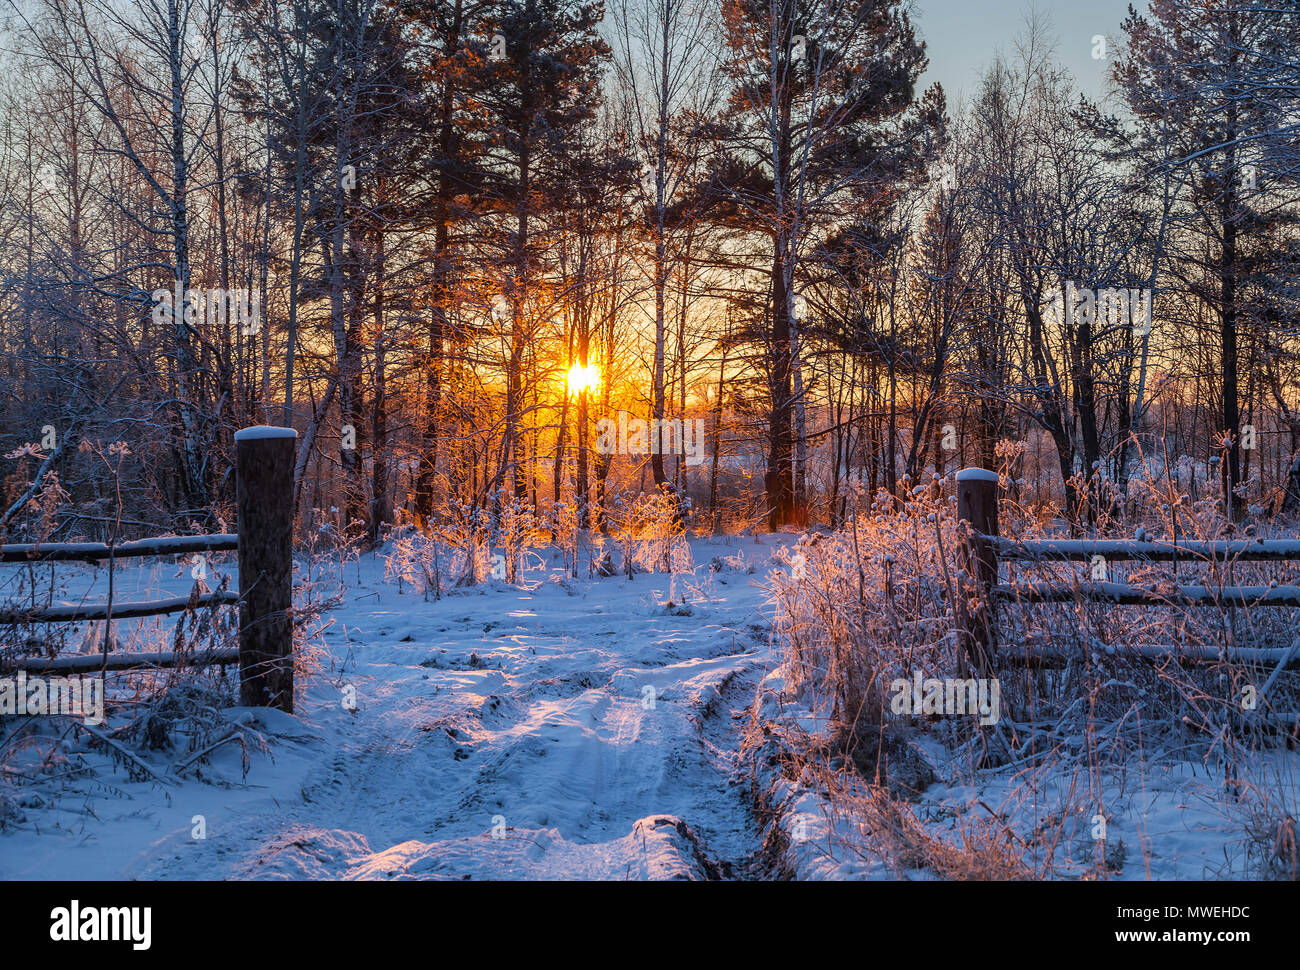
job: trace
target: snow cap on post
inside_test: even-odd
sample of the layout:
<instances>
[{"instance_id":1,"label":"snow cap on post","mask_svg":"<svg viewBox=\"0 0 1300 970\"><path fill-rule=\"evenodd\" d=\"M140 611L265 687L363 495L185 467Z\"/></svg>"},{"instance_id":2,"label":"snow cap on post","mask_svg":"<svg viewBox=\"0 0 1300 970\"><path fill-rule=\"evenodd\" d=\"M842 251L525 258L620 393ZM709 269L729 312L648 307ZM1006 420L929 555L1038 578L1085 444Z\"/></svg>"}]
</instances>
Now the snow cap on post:
<instances>
[{"instance_id":1,"label":"snow cap on post","mask_svg":"<svg viewBox=\"0 0 1300 970\"><path fill-rule=\"evenodd\" d=\"M296 429L268 425L247 427L236 431L234 437L235 442L264 439L287 438L298 438Z\"/></svg>"},{"instance_id":2,"label":"snow cap on post","mask_svg":"<svg viewBox=\"0 0 1300 970\"><path fill-rule=\"evenodd\" d=\"M999 479L998 473L977 467L968 467L957 472L955 478L956 482L977 481L981 481L997 483Z\"/></svg>"}]
</instances>

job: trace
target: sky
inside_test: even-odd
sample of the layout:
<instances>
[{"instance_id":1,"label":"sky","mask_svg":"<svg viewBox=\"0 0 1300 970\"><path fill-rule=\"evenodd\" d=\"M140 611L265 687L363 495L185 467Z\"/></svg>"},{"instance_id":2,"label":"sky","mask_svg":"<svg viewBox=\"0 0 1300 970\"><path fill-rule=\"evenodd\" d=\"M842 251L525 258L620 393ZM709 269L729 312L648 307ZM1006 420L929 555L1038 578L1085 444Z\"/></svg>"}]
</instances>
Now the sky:
<instances>
[{"instance_id":1,"label":"sky","mask_svg":"<svg viewBox=\"0 0 1300 970\"><path fill-rule=\"evenodd\" d=\"M943 84L951 111L962 99L971 100L977 92L979 76L999 51L1014 58L1016 35L1022 32L1028 13L1035 8L1051 22L1050 34L1055 37L1058 60L1073 74L1080 89L1094 99L1103 95L1107 61L1093 58L1093 36L1106 35L1108 51L1112 53L1121 34L1120 27L1130 2L1141 12L1146 8L1145 0L915 0L912 18L927 46L931 65L921 81L922 88L937 80Z\"/></svg>"}]
</instances>

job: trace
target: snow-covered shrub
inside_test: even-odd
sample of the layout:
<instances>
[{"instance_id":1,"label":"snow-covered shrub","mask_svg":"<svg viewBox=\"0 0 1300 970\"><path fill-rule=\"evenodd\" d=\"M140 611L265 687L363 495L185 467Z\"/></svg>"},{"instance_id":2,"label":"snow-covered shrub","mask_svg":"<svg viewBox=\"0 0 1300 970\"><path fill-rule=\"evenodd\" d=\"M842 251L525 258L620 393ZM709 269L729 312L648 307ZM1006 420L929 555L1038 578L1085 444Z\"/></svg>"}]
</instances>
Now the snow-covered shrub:
<instances>
[{"instance_id":1,"label":"snow-covered shrub","mask_svg":"<svg viewBox=\"0 0 1300 970\"><path fill-rule=\"evenodd\" d=\"M347 520L343 512L336 507L326 509L312 508L303 519L300 536L300 547L313 561L337 563L340 569L349 563L356 564L359 582L360 555L366 540L366 524L360 520Z\"/></svg>"},{"instance_id":2,"label":"snow-covered shrub","mask_svg":"<svg viewBox=\"0 0 1300 970\"><path fill-rule=\"evenodd\" d=\"M628 576L632 576L635 567L647 572L672 571L672 550L685 534L685 508L677 496L665 488L655 493L641 495L629 503L621 496L617 496L610 511L611 535L622 551L624 570Z\"/></svg>"},{"instance_id":3,"label":"snow-covered shrub","mask_svg":"<svg viewBox=\"0 0 1300 970\"><path fill-rule=\"evenodd\" d=\"M692 592L701 593L700 587L696 582L695 567L690 543L681 535L673 539L668 551L670 575L670 583L669 600L675 603L684 603L689 599Z\"/></svg>"},{"instance_id":4,"label":"snow-covered shrub","mask_svg":"<svg viewBox=\"0 0 1300 970\"><path fill-rule=\"evenodd\" d=\"M436 601L449 583L459 587L476 585L485 581L494 573L490 541L490 517L486 509L451 498L443 515L426 523L423 531L410 524L393 529L387 534L386 579L401 584L409 583L428 600L431 594Z\"/></svg>"},{"instance_id":5,"label":"snow-covered shrub","mask_svg":"<svg viewBox=\"0 0 1300 970\"><path fill-rule=\"evenodd\" d=\"M564 558L565 575L577 578L578 562L578 510L576 505L568 502L555 502L550 508L547 515L547 522L554 541L561 551Z\"/></svg>"},{"instance_id":6,"label":"snow-covered shrub","mask_svg":"<svg viewBox=\"0 0 1300 970\"><path fill-rule=\"evenodd\" d=\"M1083 562L1002 560L994 611L997 636L991 659L1001 701L996 721L892 710L890 685L897 679L962 679L954 607L966 581L959 568L955 498L948 487L912 487L899 499L883 494L831 536L807 536L781 556L785 566L769 578L793 705L816 716L768 726L760 743L782 736L790 745L786 778L815 779L837 813L871 833L869 851L892 867L922 866L948 878L1035 875L1105 876L1123 868L1131 851L1150 852L1140 839L1097 836L1121 796L1114 778L1187 763L1208 772L1249 817L1235 826L1248 834L1231 874L1286 879L1294 866L1296 761L1281 757L1272 779L1258 769L1296 729L1292 712L1300 708L1300 675L1280 662L1296 639L1293 610L1280 607L1236 607L1213 601L1225 587L1300 585L1300 568L1290 562L1184 558L1176 562ZM1077 519L1049 516L1002 496L999 530L1004 537L1029 541L1083 535L1139 541L1262 539L1272 528L1262 521L1230 521L1213 493L1193 499L1170 476L1132 480L1124 495L1096 475L1074 479ZM920 745L951 786L959 774L973 790L993 783L989 769L1016 768L991 820L961 814L943 840L902 802L919 797L909 764ZM1068 602L1030 603L1031 583L1077 589L1097 581L1123 584L1166 598L1152 606L1122 606L1078 595ZM1189 605L1173 595L1177 586L1207 589L1211 602ZM1238 648L1273 649L1266 667L1229 652ZM848 839L847 851L866 851L862 840Z\"/></svg>"},{"instance_id":7,"label":"snow-covered shrub","mask_svg":"<svg viewBox=\"0 0 1300 970\"><path fill-rule=\"evenodd\" d=\"M589 569L589 576L598 576L607 577L615 575L617 571L612 559L609 548L610 543L602 533L594 531L589 534L590 546Z\"/></svg>"},{"instance_id":8,"label":"snow-covered shrub","mask_svg":"<svg viewBox=\"0 0 1300 970\"><path fill-rule=\"evenodd\" d=\"M896 678L910 679L918 669L928 677L950 676L958 670L953 640L952 590L956 581L953 553L956 547L955 510L935 489L925 488L898 507L884 494L833 535L804 535L794 547L778 550L774 557L786 567L769 575L769 586L776 608L776 633L783 644L793 686L834 721L861 726L882 724L887 710L889 684Z\"/></svg>"},{"instance_id":9,"label":"snow-covered shrub","mask_svg":"<svg viewBox=\"0 0 1300 970\"><path fill-rule=\"evenodd\" d=\"M408 584L428 602L431 592L434 599L439 599L441 594L444 551L442 543L438 537L424 534L411 526L388 532L386 540L387 551L383 556L385 563L385 579L390 582L397 580L400 592L402 584Z\"/></svg>"},{"instance_id":10,"label":"snow-covered shrub","mask_svg":"<svg viewBox=\"0 0 1300 970\"><path fill-rule=\"evenodd\" d=\"M489 538L490 530L490 517L486 509L453 498L449 503L447 517L438 523L434 530L435 536L453 550L452 572L458 586L471 586L484 582L492 575L492 556Z\"/></svg>"},{"instance_id":11,"label":"snow-covered shrub","mask_svg":"<svg viewBox=\"0 0 1300 970\"><path fill-rule=\"evenodd\" d=\"M1264 761L1246 766L1240 774L1238 798L1227 803L1223 820L1229 828L1242 832L1242 837L1227 855L1227 870L1215 875L1224 878L1234 877L1261 880L1300 881L1300 827L1296 824L1300 811L1300 791L1295 783L1294 768L1279 761Z\"/></svg>"},{"instance_id":12,"label":"snow-covered shrub","mask_svg":"<svg viewBox=\"0 0 1300 970\"><path fill-rule=\"evenodd\" d=\"M516 499L502 505L497 525L497 541L502 548L505 560L505 581L513 586L519 582L527 551L540 545L544 545L548 538L545 530L539 523L535 507Z\"/></svg>"},{"instance_id":13,"label":"snow-covered shrub","mask_svg":"<svg viewBox=\"0 0 1300 970\"><path fill-rule=\"evenodd\" d=\"M750 574L756 573L756 565L746 558L743 548L730 555L717 555L710 561L710 569L714 572L735 571Z\"/></svg>"}]
</instances>

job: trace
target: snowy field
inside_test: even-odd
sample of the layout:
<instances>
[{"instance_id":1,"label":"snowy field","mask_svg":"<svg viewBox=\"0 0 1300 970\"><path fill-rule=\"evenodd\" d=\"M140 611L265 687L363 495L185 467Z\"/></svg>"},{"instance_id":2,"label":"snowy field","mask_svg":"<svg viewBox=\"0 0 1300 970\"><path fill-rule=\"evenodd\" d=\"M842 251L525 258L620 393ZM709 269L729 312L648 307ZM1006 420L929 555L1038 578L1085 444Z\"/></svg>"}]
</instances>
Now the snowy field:
<instances>
[{"instance_id":1,"label":"snowy field","mask_svg":"<svg viewBox=\"0 0 1300 970\"><path fill-rule=\"evenodd\" d=\"M692 540L696 579L684 599L665 573L566 580L558 556L537 558L519 588L496 581L429 600L385 577L382 555L366 554L335 575L346 586L345 603L328 615L323 647L310 656L296 715L236 708L224 712L265 736L269 750L251 753L245 773L238 747L228 743L182 779L167 770L184 752L136 752L170 783L135 781L97 752L96 774L25 789L0 838L0 879L592 879L933 878L923 870L898 873L872 854L870 827L833 811L814 782L781 773L772 747L741 744L754 712L779 735L822 728L812 710L787 692L763 583L772 555L789 537ZM959 842L971 819L998 813L1028 836L1050 821L1070 844L1058 848L1062 874L1082 873L1097 847L1086 805L1104 804L1114 879L1212 878L1242 874L1250 802L1225 798L1221 769L1166 753L1134 769L1106 774L1100 791L1078 797L1097 781L1070 771L1029 777L1022 764L973 774L938 743L917 745L935 778L912 807L930 833ZM154 563L118 573L118 595L132 600L184 594L190 583L187 566ZM105 572L63 564L59 570L74 598L102 599ZM1294 792L1295 754L1280 750L1257 763L1257 775Z\"/></svg>"}]
</instances>

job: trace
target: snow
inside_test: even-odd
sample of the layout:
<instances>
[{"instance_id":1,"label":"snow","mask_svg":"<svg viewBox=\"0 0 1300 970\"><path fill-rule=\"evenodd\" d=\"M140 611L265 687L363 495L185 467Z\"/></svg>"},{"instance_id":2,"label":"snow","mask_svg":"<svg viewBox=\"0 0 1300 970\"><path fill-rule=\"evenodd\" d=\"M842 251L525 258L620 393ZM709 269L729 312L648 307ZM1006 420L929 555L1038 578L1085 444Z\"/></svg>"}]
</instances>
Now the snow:
<instances>
[{"instance_id":1,"label":"snow","mask_svg":"<svg viewBox=\"0 0 1300 970\"><path fill-rule=\"evenodd\" d=\"M770 629L770 608L760 585L785 537L691 540L700 597L670 603L668 574L567 579L558 553L543 551L518 588L495 581L430 600L384 579L384 561L374 553L337 567L348 588L319 649L304 660L297 714L236 706L223 715L267 737L269 752L251 752L247 776L233 743L216 749L199 780L190 773L168 786L132 780L104 759L99 777L72 781L63 796L51 799L49 786L27 792L0 837L0 879L513 879L898 878L876 854L869 829L829 804L813 776L788 777L772 746L783 733L824 731L827 714L794 694ZM1224 796L1226 776L1282 780L1294 800L1295 754L1279 749L1252 765L1187 760L1177 738L1126 770L1106 771L1080 789L1073 761L1034 768L1022 762L978 773L929 735L916 743L939 779L911 807L932 835L961 844L965 827L997 811L1029 842L1045 822L1061 826L1056 871L1083 874L1095 854L1093 814L1106 816L1108 851L1124 857L1119 879L1201 878L1244 873L1249 805ZM190 587L189 564L119 563L117 594L180 595ZM72 601L105 593L107 570L60 564ZM161 774L185 753L140 750L138 755ZM119 622L119 643L152 624L170 631L170 619ZM235 571L234 554L211 556L209 584ZM755 712L767 740L757 747L741 742ZM906 878L936 878L930 871L909 871Z\"/></svg>"},{"instance_id":2,"label":"snow","mask_svg":"<svg viewBox=\"0 0 1300 970\"><path fill-rule=\"evenodd\" d=\"M762 591L755 585L773 548L751 538L693 542L698 579L705 579L710 558L743 555L743 568L713 574L710 601L667 604L668 574L564 580L558 554L525 576L526 590L494 583L429 602L384 580L384 560L369 553L345 568L349 597L326 636L327 648L294 717L263 709L231 709L228 718L252 719L271 743L271 757L256 755L245 779L233 744L214 752L210 772L229 788L187 779L167 789L126 779L120 771L90 800L69 797L56 807L26 808L27 821L0 835L0 878L149 879L302 878L541 878L626 879L737 876L759 847L745 782L736 769L738 718L773 661ZM141 588L184 590L189 571L153 563L133 578ZM105 574L87 569L79 579L98 590ZM161 771L176 756L141 754ZM199 814L207 827L205 840L191 837ZM347 686L355 688L355 711L344 707ZM129 587L126 572L118 572L118 590Z\"/></svg>"},{"instance_id":3,"label":"snow","mask_svg":"<svg viewBox=\"0 0 1300 970\"><path fill-rule=\"evenodd\" d=\"M1054 876L1085 877L1100 845L1108 858L1123 861L1108 877L1123 881L1255 878L1249 864L1258 852L1259 802L1225 795L1236 785L1245 793L1269 792L1284 799L1273 810L1295 813L1296 797L1296 757L1283 746L1235 763L1218 758L1190 761L1153 749L1134 765L1100 769L1097 778L1081 788L1077 764L1047 757L1035 767L1022 760L991 771L973 772L969 764L928 737L916 742L938 777L909 808L931 836L961 847L973 823L1000 817L1032 850L1026 861L1035 872L1051 849ZM817 787L783 776L777 768L773 741L752 751L744 764L758 777L763 808L772 813L786 843L783 877L804 880L935 879L931 870L892 870L874 851L869 829L845 810L833 807ZM815 730L823 719L786 693L784 668L777 667L761 682L757 704L764 719L777 727L770 734ZM1099 815L1105 822L1105 838L1100 844L1094 835Z\"/></svg>"},{"instance_id":4,"label":"snow","mask_svg":"<svg viewBox=\"0 0 1300 970\"><path fill-rule=\"evenodd\" d=\"M998 473L977 467L968 467L957 472L954 479L958 482L975 481L991 482L996 483L1000 480Z\"/></svg>"},{"instance_id":5,"label":"snow","mask_svg":"<svg viewBox=\"0 0 1300 970\"><path fill-rule=\"evenodd\" d=\"M297 438L297 431L291 428L272 426L252 426L235 431L234 438L235 442L265 439Z\"/></svg>"}]
</instances>

